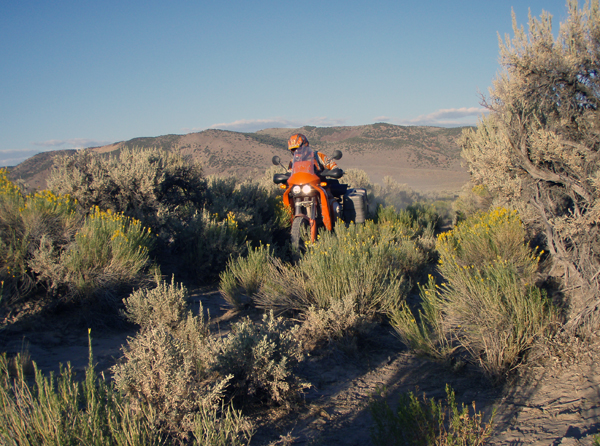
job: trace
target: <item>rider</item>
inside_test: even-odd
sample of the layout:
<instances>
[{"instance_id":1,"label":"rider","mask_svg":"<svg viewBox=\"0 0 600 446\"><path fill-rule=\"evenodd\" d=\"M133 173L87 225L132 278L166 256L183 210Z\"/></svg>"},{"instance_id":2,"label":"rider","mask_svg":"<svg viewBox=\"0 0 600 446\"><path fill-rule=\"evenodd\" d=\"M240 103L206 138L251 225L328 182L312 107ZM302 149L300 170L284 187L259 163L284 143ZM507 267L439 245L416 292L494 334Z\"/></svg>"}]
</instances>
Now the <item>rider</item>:
<instances>
[{"instance_id":1,"label":"rider","mask_svg":"<svg viewBox=\"0 0 600 446\"><path fill-rule=\"evenodd\" d=\"M291 136L288 141L288 148L293 154L295 150L301 147L309 146L309 142L307 138L302 134L297 133ZM325 169L330 170L337 167L337 165L334 160L330 160L322 153L316 151L316 160L323 171ZM291 160L289 165L288 170L291 170L292 163Z\"/></svg>"},{"instance_id":2,"label":"rider","mask_svg":"<svg viewBox=\"0 0 600 446\"><path fill-rule=\"evenodd\" d=\"M296 149L306 146L309 146L309 140L302 134L297 133L291 136L288 141L288 147L291 151L293 156ZM320 166L321 170L330 170L338 167L334 160L330 160L323 153L315 151L315 158ZM334 197L341 197L346 193L348 186L345 184L340 184L338 180L334 179L329 179L328 182L331 192ZM287 171L291 171L292 167L292 162L291 160Z\"/></svg>"}]
</instances>

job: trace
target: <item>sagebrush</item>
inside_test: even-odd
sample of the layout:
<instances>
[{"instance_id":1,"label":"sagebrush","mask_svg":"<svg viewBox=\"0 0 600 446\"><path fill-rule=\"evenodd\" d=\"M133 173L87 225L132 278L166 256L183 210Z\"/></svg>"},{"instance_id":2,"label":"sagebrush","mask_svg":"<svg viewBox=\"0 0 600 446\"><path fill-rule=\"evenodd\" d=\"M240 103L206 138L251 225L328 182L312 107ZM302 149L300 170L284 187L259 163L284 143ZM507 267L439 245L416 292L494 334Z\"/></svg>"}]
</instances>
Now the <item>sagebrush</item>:
<instances>
[{"instance_id":1,"label":"sagebrush","mask_svg":"<svg viewBox=\"0 0 600 446\"><path fill-rule=\"evenodd\" d=\"M600 275L600 229L597 224L600 210L600 191L598 150L600 146L600 78L597 73L600 62L600 2L592 0L580 8L578 0L567 0L568 15L557 31L552 29L552 16L545 11L540 18L530 17L527 30L519 26L513 13L513 37L507 36L500 44L500 60L503 70L494 81L489 98L483 100L489 112L474 129L466 129L460 142L472 179L476 185L483 185L497 201L506 203L519 210L528 228L543 238L555 266L551 273L562 280L568 292L568 328L576 330L587 325L594 331L600 322Z\"/></svg>"}]
</instances>

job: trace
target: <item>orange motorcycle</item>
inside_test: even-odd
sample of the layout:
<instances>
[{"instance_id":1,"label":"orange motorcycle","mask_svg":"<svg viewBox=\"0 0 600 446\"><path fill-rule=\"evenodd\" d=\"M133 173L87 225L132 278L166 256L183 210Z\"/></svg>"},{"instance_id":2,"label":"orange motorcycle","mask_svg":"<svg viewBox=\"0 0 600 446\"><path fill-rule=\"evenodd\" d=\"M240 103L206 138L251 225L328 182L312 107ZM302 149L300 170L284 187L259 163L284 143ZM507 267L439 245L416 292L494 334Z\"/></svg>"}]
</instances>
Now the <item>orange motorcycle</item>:
<instances>
[{"instance_id":1,"label":"orange motorcycle","mask_svg":"<svg viewBox=\"0 0 600 446\"><path fill-rule=\"evenodd\" d=\"M316 153L306 145L295 150L292 161L291 171L274 175L273 181L285 190L283 197L283 204L291 210L292 219L291 232L291 239L294 246L303 251L308 240L314 242L317 238L318 231L322 226L329 231L333 230L337 219L344 219L363 223L366 206L366 191L353 189L348 190L346 185L341 185L338 180L344 173L342 169L336 168L329 170L321 168L316 159ZM363 204L361 214L354 204L356 200L351 197L359 191L360 199ZM330 159L337 160L342 158L342 151L336 150ZM274 156L272 160L273 164L281 166L280 157ZM347 202L348 212L344 215L343 205Z\"/></svg>"}]
</instances>

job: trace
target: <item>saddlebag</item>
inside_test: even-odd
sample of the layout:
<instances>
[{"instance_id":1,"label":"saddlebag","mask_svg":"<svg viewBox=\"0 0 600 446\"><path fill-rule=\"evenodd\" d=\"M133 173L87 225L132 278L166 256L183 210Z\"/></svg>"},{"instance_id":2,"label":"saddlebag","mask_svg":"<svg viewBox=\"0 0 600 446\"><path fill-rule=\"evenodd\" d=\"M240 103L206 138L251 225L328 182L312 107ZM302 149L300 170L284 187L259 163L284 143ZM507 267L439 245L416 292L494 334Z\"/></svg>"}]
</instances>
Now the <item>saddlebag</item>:
<instances>
[{"instance_id":1,"label":"saddlebag","mask_svg":"<svg viewBox=\"0 0 600 446\"><path fill-rule=\"evenodd\" d=\"M343 195L343 218L346 224L352 222L359 223L363 223L366 221L367 213L367 193L365 189L359 188L355 189L350 189Z\"/></svg>"}]
</instances>

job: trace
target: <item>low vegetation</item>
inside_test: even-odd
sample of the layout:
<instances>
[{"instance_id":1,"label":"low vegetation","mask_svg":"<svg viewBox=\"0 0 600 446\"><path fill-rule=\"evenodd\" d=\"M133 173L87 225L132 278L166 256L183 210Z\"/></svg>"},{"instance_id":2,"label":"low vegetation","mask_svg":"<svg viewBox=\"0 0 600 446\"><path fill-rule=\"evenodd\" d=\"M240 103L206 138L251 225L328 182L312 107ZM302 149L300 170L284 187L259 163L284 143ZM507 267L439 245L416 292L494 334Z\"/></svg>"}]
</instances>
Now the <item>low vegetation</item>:
<instances>
[{"instance_id":1,"label":"low vegetation","mask_svg":"<svg viewBox=\"0 0 600 446\"><path fill-rule=\"evenodd\" d=\"M190 416L182 418L177 411L165 413L165 402L131 398L128 394L119 391L118 387L95 373L92 351L90 346L89 361L83 380L78 380L69 365L63 368L58 376L44 376L34 363L34 380L29 380L20 361L16 361L16 367L10 367L5 355L0 355L0 404L3 409L0 413L0 440L7 445L74 445L79 444L94 445L125 444L134 446L171 444L212 445L247 445L253 435L250 422L231 407L207 404L208 396L196 403L202 406ZM178 428L177 432L170 431L174 419ZM152 343L152 347L162 347L160 343ZM171 401L180 395L170 396ZM185 407L168 408L180 410Z\"/></svg>"},{"instance_id":2,"label":"low vegetation","mask_svg":"<svg viewBox=\"0 0 600 446\"><path fill-rule=\"evenodd\" d=\"M388 446L433 446L468 445L473 446L484 445L492 433L494 415L485 423L483 413L477 412L474 403L471 411L464 404L459 410L455 397L455 393L448 384L446 390L447 399L445 404L432 398L428 400L424 395L420 398L411 392L402 395L395 411L389 405L385 399L376 399L369 405L375 424L373 428L371 437L375 445Z\"/></svg>"}]
</instances>

